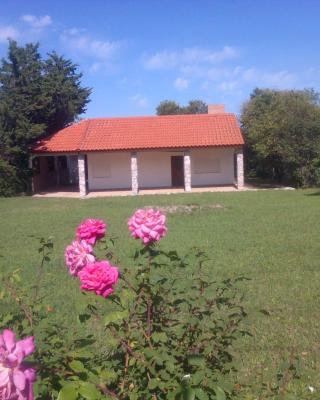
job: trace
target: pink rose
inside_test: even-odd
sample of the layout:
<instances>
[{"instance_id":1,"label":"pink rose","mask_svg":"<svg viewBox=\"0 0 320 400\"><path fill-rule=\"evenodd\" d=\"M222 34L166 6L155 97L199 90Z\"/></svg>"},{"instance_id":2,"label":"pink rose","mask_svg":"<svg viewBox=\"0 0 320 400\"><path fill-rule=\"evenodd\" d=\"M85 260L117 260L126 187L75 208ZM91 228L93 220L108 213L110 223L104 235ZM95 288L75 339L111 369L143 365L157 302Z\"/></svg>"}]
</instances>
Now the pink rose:
<instances>
[{"instance_id":1,"label":"pink rose","mask_svg":"<svg viewBox=\"0 0 320 400\"><path fill-rule=\"evenodd\" d=\"M106 225L103 220L91 219L87 219L81 223L77 229L76 235L78 240L84 240L88 243L92 245L94 245L96 241L104 237L105 235L106 229Z\"/></svg>"},{"instance_id":2,"label":"pink rose","mask_svg":"<svg viewBox=\"0 0 320 400\"><path fill-rule=\"evenodd\" d=\"M102 261L86 265L79 273L79 277L81 282L81 289L89 291L94 291L98 295L100 295L106 298L114 292L114 288L113 287L117 282L119 278L119 272L117 268L113 266L107 261Z\"/></svg>"},{"instance_id":3,"label":"pink rose","mask_svg":"<svg viewBox=\"0 0 320 400\"><path fill-rule=\"evenodd\" d=\"M128 222L128 226L132 236L136 239L140 238L145 245L159 240L166 235L167 231L166 222L166 216L159 211L154 210L151 208L146 210L142 209L138 209L131 217Z\"/></svg>"},{"instance_id":4,"label":"pink rose","mask_svg":"<svg viewBox=\"0 0 320 400\"><path fill-rule=\"evenodd\" d=\"M16 342L16 336L11 330L5 329L0 336L0 400L34 400L33 388L33 384L36 379L35 369L29 368L23 361L23 359L33 353L35 349L34 338L30 337Z\"/></svg>"},{"instance_id":5,"label":"pink rose","mask_svg":"<svg viewBox=\"0 0 320 400\"><path fill-rule=\"evenodd\" d=\"M93 254L91 254L93 250L92 246L84 240L80 241L73 241L71 245L67 246L65 253L65 260L66 264L69 268L69 271L71 275L77 276L80 270L85 267L89 263L95 263L95 258Z\"/></svg>"}]
</instances>

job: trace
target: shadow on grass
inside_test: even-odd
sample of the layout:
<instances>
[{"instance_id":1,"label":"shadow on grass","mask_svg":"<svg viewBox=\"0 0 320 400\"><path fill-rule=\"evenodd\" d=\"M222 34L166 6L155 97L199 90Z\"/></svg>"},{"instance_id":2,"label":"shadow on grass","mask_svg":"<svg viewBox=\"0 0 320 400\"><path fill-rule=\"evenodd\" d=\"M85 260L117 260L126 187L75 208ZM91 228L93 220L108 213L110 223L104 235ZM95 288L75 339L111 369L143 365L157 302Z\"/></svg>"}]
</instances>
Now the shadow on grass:
<instances>
[{"instance_id":1,"label":"shadow on grass","mask_svg":"<svg viewBox=\"0 0 320 400\"><path fill-rule=\"evenodd\" d=\"M310 193L306 193L303 195L308 196L320 196L320 190L318 190L318 191Z\"/></svg>"}]
</instances>

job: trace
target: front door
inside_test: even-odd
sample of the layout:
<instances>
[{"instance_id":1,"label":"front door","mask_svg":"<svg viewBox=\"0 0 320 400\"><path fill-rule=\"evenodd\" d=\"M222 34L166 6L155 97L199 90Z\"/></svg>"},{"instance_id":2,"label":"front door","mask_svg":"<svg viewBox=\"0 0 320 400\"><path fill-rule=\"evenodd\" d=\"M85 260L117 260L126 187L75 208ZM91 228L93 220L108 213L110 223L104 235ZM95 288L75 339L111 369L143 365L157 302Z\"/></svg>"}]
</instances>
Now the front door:
<instances>
[{"instance_id":1,"label":"front door","mask_svg":"<svg viewBox=\"0 0 320 400\"><path fill-rule=\"evenodd\" d=\"M171 166L172 186L175 187L183 187L184 185L184 173L183 156L171 156Z\"/></svg>"}]
</instances>

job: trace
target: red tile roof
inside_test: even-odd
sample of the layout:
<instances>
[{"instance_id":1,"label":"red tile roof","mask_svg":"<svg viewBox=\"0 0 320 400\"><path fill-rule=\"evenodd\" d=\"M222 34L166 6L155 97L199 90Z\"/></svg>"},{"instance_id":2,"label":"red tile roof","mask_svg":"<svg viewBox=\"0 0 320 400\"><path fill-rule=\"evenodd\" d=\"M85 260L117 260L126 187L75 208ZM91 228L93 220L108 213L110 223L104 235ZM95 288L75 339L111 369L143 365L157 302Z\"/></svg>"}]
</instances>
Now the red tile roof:
<instances>
[{"instance_id":1,"label":"red tile roof","mask_svg":"<svg viewBox=\"0 0 320 400\"><path fill-rule=\"evenodd\" d=\"M123 118L98 118L84 120L63 129L48 138L36 141L31 148L31 153L52 153L129 150L158 149L227 146L242 146L244 142L235 114L222 113L220 114L178 115L170 116L129 117Z\"/></svg>"}]
</instances>

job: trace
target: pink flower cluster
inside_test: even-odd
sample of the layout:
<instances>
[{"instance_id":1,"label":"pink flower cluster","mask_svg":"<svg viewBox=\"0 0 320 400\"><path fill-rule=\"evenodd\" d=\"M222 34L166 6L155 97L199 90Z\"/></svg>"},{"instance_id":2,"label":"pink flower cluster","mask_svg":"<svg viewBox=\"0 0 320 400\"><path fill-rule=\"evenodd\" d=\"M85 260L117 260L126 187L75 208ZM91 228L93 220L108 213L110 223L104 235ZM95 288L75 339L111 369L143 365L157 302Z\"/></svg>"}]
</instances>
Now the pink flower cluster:
<instances>
[{"instance_id":1,"label":"pink flower cluster","mask_svg":"<svg viewBox=\"0 0 320 400\"><path fill-rule=\"evenodd\" d=\"M84 240L79 241L73 241L71 245L67 246L65 253L65 260L66 264L69 268L70 274L76 276L78 275L79 271L81 271L87 264L95 262L95 258L93 254L92 255L93 250L92 246Z\"/></svg>"},{"instance_id":2,"label":"pink flower cluster","mask_svg":"<svg viewBox=\"0 0 320 400\"><path fill-rule=\"evenodd\" d=\"M92 245L94 245L96 241L104 237L106 232L106 225L104 221L103 220L93 219L87 219L81 223L77 229L77 239L80 240L84 240L88 243Z\"/></svg>"},{"instance_id":3,"label":"pink flower cluster","mask_svg":"<svg viewBox=\"0 0 320 400\"><path fill-rule=\"evenodd\" d=\"M81 283L81 289L89 291L94 291L97 295L101 295L105 298L112 294L114 290L113 286L117 283L119 276L119 272L117 268L113 266L107 261L102 261L89 264L79 272L79 276Z\"/></svg>"},{"instance_id":4,"label":"pink flower cluster","mask_svg":"<svg viewBox=\"0 0 320 400\"><path fill-rule=\"evenodd\" d=\"M83 221L78 227L76 231L77 240L72 242L72 244L68 246L65 251L65 262L69 269L71 275L77 276L80 271L89 263L94 263L95 259L92 246L95 245L96 241L104 237L106 230L106 225L103 220L95 219L90 218Z\"/></svg>"},{"instance_id":5,"label":"pink flower cluster","mask_svg":"<svg viewBox=\"0 0 320 400\"><path fill-rule=\"evenodd\" d=\"M128 222L128 226L132 236L136 239L140 238L145 245L152 243L159 240L166 235L167 231L166 222L166 218L164 214L157 210L151 209L138 209L131 217Z\"/></svg>"},{"instance_id":6,"label":"pink flower cluster","mask_svg":"<svg viewBox=\"0 0 320 400\"><path fill-rule=\"evenodd\" d=\"M33 353L35 349L34 338L32 337L17 341L14 332L6 328L0 335L0 400L34 400L33 387L33 383L35 382L36 378L35 370L23 362L24 358Z\"/></svg>"},{"instance_id":7,"label":"pink flower cluster","mask_svg":"<svg viewBox=\"0 0 320 400\"><path fill-rule=\"evenodd\" d=\"M81 283L81 289L94 292L106 298L114 292L114 286L117 282L119 277L119 273L117 268L113 266L107 261L97 261L93 254L93 247L97 241L104 237L106 230L106 225L103 220L87 219L79 225L76 232L77 240L67 247L65 251L65 262L69 269L71 275L78 276Z\"/></svg>"}]
</instances>

